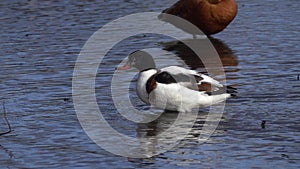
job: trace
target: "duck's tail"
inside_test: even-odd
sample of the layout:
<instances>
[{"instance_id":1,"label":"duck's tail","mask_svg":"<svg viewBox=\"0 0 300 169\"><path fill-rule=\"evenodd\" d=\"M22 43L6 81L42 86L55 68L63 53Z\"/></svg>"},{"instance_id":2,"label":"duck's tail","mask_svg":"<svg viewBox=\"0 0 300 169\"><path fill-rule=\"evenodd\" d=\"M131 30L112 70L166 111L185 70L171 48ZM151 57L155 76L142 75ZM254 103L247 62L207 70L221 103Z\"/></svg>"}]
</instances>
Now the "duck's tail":
<instances>
[{"instance_id":1,"label":"duck's tail","mask_svg":"<svg viewBox=\"0 0 300 169\"><path fill-rule=\"evenodd\" d=\"M237 95L237 88L230 86L222 86L224 87L219 87L218 90L214 91L206 92L209 96L217 95L226 94L224 93L230 94L231 97L236 97Z\"/></svg>"},{"instance_id":2,"label":"duck's tail","mask_svg":"<svg viewBox=\"0 0 300 169\"><path fill-rule=\"evenodd\" d=\"M230 94L232 97L236 97L238 92L237 93L237 88L230 86L226 86L226 93Z\"/></svg>"},{"instance_id":3,"label":"duck's tail","mask_svg":"<svg viewBox=\"0 0 300 169\"><path fill-rule=\"evenodd\" d=\"M206 92L207 95L205 101L200 101L201 105L204 107L210 106L218 103L222 102L231 97L236 97L237 95L237 89L233 87L225 86L220 88L219 89L219 90L211 92Z\"/></svg>"}]
</instances>

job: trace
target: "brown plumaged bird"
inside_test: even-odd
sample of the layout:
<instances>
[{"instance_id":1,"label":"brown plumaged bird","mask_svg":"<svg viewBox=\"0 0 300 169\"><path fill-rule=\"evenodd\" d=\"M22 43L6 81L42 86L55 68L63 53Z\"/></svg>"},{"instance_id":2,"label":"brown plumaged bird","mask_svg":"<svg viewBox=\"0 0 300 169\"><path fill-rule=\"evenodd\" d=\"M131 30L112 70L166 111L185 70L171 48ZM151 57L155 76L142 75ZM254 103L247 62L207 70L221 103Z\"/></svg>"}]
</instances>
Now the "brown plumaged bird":
<instances>
[{"instance_id":1,"label":"brown plumaged bird","mask_svg":"<svg viewBox=\"0 0 300 169\"><path fill-rule=\"evenodd\" d=\"M191 34L195 35L196 33L190 30L186 30L185 26L176 24L176 20L172 22L172 19L168 19L167 15L164 15L164 13L174 15L182 18L190 22L199 28L204 34L208 35L215 34L220 32L227 27L237 14L238 6L235 0L180 0L169 8L164 10L158 18L162 20L168 22L181 29Z\"/></svg>"}]
</instances>

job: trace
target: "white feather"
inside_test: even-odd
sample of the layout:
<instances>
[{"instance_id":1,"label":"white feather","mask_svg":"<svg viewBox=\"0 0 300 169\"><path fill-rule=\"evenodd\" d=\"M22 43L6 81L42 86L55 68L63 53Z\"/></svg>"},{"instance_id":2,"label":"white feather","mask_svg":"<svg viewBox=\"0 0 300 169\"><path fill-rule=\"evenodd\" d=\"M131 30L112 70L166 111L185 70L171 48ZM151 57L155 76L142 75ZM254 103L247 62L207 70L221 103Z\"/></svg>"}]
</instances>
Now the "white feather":
<instances>
[{"instance_id":1,"label":"white feather","mask_svg":"<svg viewBox=\"0 0 300 169\"><path fill-rule=\"evenodd\" d=\"M149 78L154 74L158 73L158 69L149 69L151 70L144 71L140 73L137 83L137 92L139 97L142 101L146 103L162 109L185 112L189 111L193 108L200 108L209 106L223 101L230 97L230 94L226 93L218 95L209 95L204 92L201 92L187 88L188 84L178 83L165 84L157 82L156 88L149 94L147 93L146 88L146 84ZM161 69L161 71L166 71L171 74L177 74L182 73L188 75L188 74L193 75L200 75L203 79L198 83L206 82L211 84L217 87L222 87L223 85L208 76L201 74L197 73L196 71L190 70L175 66L172 66Z\"/></svg>"},{"instance_id":2,"label":"white feather","mask_svg":"<svg viewBox=\"0 0 300 169\"><path fill-rule=\"evenodd\" d=\"M149 95L149 100L150 104L158 108L170 110L183 112L187 112L191 111L192 108L201 108L209 106L223 101L230 97L230 94L225 93L220 95L214 95L208 96L210 95L205 94L205 92L200 92L193 90L187 88L176 83L170 84L164 84L158 83L156 89L152 91Z\"/></svg>"},{"instance_id":3,"label":"white feather","mask_svg":"<svg viewBox=\"0 0 300 169\"><path fill-rule=\"evenodd\" d=\"M149 99L148 93L147 93L146 89L146 85L147 81L150 77L156 73L157 73L158 70L154 69L151 69L147 71L140 72L139 75L137 82L137 94L140 99L144 102L148 104L150 104Z\"/></svg>"}]
</instances>

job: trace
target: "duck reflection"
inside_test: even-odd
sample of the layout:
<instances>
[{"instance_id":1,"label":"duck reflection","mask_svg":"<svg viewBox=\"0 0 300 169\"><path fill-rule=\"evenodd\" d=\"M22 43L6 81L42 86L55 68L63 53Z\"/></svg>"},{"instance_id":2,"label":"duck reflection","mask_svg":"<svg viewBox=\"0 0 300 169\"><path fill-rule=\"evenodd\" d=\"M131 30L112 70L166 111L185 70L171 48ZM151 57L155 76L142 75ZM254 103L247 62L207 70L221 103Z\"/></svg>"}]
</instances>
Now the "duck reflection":
<instances>
[{"instance_id":1,"label":"duck reflection","mask_svg":"<svg viewBox=\"0 0 300 169\"><path fill-rule=\"evenodd\" d=\"M178 144L178 141L183 140L189 132L193 126L197 117L197 112L195 111L187 113L181 113L170 111L164 111L157 119L149 123L139 124L136 130L137 132L137 136L140 141L140 148L139 152L141 152L144 156L149 157L155 156L165 152L171 149Z\"/></svg>"},{"instance_id":2,"label":"duck reflection","mask_svg":"<svg viewBox=\"0 0 300 169\"><path fill-rule=\"evenodd\" d=\"M186 45L184 43L188 43L193 44L197 44L197 48L200 48L201 53L202 57L204 57L213 55L215 54L210 51L213 49L209 49L210 43L208 46L208 39L204 38L206 39L192 39L184 40L184 42L176 41L166 43L162 44L164 46L164 50L173 52L184 61L187 65L193 69L201 68L205 67L203 63L199 57ZM212 37L208 37L211 43L217 52L224 67L233 66L238 66L238 61L237 57L229 46L227 45L222 41L218 39ZM239 70L234 70L237 71Z\"/></svg>"},{"instance_id":3,"label":"duck reflection","mask_svg":"<svg viewBox=\"0 0 300 169\"><path fill-rule=\"evenodd\" d=\"M138 137L148 137L155 136L159 134L170 127L174 122L176 119L178 115L178 112L173 111L165 110L157 119L149 123L141 124L138 125Z\"/></svg>"},{"instance_id":4,"label":"duck reflection","mask_svg":"<svg viewBox=\"0 0 300 169\"><path fill-rule=\"evenodd\" d=\"M159 118L149 123L139 124L136 130L137 131L137 135L140 139L140 144L142 151L144 155L149 157L160 154L165 151L172 149L180 140L185 140L190 143L193 142L200 143L202 138L206 142L212 141L207 138L210 134L215 133L224 133L224 130L217 131L212 131L210 125L210 129L206 128L204 130L204 125L209 123L211 125L217 120L224 121L224 118L214 116L213 113L209 112L197 111L181 115L177 112L169 111L164 111ZM217 112L218 116L223 114L218 113ZM178 119L181 119L179 124Z\"/></svg>"}]
</instances>

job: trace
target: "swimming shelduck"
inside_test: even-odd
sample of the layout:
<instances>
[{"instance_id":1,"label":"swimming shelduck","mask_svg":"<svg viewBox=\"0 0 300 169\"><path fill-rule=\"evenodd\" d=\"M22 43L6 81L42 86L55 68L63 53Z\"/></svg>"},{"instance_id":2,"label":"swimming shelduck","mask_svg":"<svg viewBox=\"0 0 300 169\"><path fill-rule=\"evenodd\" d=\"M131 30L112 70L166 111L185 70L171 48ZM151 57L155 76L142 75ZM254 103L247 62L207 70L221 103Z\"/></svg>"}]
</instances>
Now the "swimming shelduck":
<instances>
[{"instance_id":1,"label":"swimming shelduck","mask_svg":"<svg viewBox=\"0 0 300 169\"><path fill-rule=\"evenodd\" d=\"M222 102L236 93L236 89L232 87L224 86L220 83L207 75L201 74L195 71L176 66L171 66L160 69L157 69L154 61L151 55L143 51L139 50L130 54L125 65L119 68L119 70L126 70L135 67L140 71L137 83L137 94L142 101L155 107L162 109L183 112L190 112L194 108L200 108L210 106L214 104Z\"/></svg>"}]
</instances>

